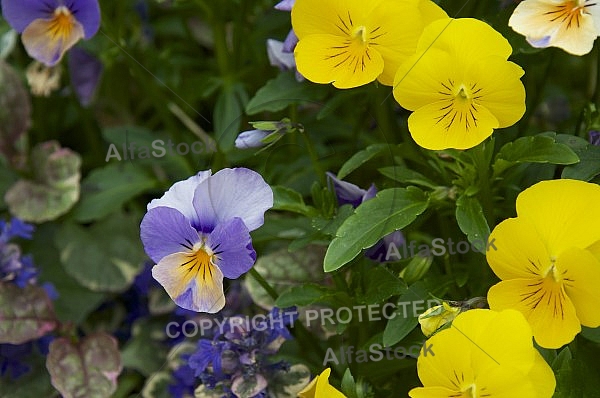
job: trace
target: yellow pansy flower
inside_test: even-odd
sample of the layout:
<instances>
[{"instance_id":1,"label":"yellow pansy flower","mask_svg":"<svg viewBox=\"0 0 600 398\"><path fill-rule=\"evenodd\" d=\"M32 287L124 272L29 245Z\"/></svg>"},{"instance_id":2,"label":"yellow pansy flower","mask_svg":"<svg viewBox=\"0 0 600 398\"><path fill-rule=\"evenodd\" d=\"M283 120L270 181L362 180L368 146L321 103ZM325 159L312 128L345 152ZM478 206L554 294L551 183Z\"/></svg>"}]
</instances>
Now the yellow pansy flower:
<instances>
[{"instance_id":1,"label":"yellow pansy flower","mask_svg":"<svg viewBox=\"0 0 600 398\"><path fill-rule=\"evenodd\" d=\"M393 94L402 107L414 111L408 119L409 131L417 144L427 149L438 150L450 148L465 149L475 146L491 135L494 129L511 126L521 118L525 111L525 90L520 79L524 72L521 67L507 60L513 49L503 36L487 24L476 19L448 19L435 20L426 27L417 46L417 52L404 62L396 72Z\"/></svg>"},{"instance_id":2,"label":"yellow pansy flower","mask_svg":"<svg viewBox=\"0 0 600 398\"><path fill-rule=\"evenodd\" d=\"M328 380L330 375L331 369L327 367L320 375L315 377L303 390L298 393L298 398L346 398L346 396L330 385Z\"/></svg>"},{"instance_id":3,"label":"yellow pansy flower","mask_svg":"<svg viewBox=\"0 0 600 398\"><path fill-rule=\"evenodd\" d=\"M519 33L525 36L528 42L534 47L540 48L551 47L558 47L574 55L584 55L591 51L596 37L600 35L600 4L595 0L525 0L516 7L509 21L509 26Z\"/></svg>"},{"instance_id":4,"label":"yellow pansy flower","mask_svg":"<svg viewBox=\"0 0 600 398\"><path fill-rule=\"evenodd\" d=\"M495 240L496 250L487 251L487 260L493 271L502 281L491 287L488 293L488 301L491 309L498 310L510 308L520 311L531 325L536 342L544 348L558 348L572 341L583 325L590 327L600 326L600 247L600 186L582 181L562 179L539 182L518 195L516 204L517 216L501 222L492 232L490 239Z\"/></svg>"},{"instance_id":5,"label":"yellow pansy flower","mask_svg":"<svg viewBox=\"0 0 600 398\"><path fill-rule=\"evenodd\" d=\"M426 341L426 345L430 346L435 355L419 355L417 364L418 376L424 386L410 390L409 396L413 398L488 397L549 398L553 395L557 383L552 370L533 345L531 328L519 312L512 310L498 312L481 309L475 309L459 314L453 322L452 327L442 330Z\"/></svg>"},{"instance_id":6,"label":"yellow pansy flower","mask_svg":"<svg viewBox=\"0 0 600 398\"><path fill-rule=\"evenodd\" d=\"M429 0L296 0L292 10L292 26L299 40L295 50L295 55L298 72L312 82L324 84L332 83L336 88L350 88L360 86L376 80L386 85L391 85L398 66L415 51L419 36L427 24L435 19L448 17L444 11Z\"/></svg>"}]
</instances>

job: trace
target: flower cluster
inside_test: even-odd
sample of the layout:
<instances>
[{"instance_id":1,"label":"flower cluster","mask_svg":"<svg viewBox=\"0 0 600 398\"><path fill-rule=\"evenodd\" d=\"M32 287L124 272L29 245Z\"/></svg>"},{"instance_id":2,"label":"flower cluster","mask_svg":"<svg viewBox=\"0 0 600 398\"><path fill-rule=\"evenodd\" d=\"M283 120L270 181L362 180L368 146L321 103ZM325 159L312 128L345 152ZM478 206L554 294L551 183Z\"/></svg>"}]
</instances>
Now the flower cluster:
<instances>
[{"instance_id":1,"label":"flower cluster","mask_svg":"<svg viewBox=\"0 0 600 398\"><path fill-rule=\"evenodd\" d=\"M175 370L175 378L179 383L171 385L170 392L179 397L185 392L192 393L197 382L189 376L197 378L206 389L218 392L219 396L230 398L243 397L266 397L270 381L277 372L289 370L289 365L283 361L273 361L272 358L277 352L284 341L292 338L287 327L296 319L292 316L282 317L283 310L276 307L260 321L252 324L245 317L231 317L223 328L216 328L213 339L199 339L195 353L183 356L187 363Z\"/></svg>"}]
</instances>

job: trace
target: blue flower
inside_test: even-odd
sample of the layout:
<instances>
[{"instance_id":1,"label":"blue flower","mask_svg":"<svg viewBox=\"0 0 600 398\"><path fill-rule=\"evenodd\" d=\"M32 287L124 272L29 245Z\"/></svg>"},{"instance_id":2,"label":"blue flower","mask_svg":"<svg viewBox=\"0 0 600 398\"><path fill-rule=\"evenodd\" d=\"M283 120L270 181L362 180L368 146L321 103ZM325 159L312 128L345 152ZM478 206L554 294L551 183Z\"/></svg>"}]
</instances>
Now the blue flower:
<instances>
[{"instance_id":1,"label":"blue flower","mask_svg":"<svg viewBox=\"0 0 600 398\"><path fill-rule=\"evenodd\" d=\"M22 288L29 284L36 284L37 278L39 272L33 263L33 258L29 255L23 256L20 247L16 244L11 242L12 239L17 238L31 239L34 227L14 217L10 222L0 221L0 281L8 281Z\"/></svg>"},{"instance_id":2,"label":"blue flower","mask_svg":"<svg viewBox=\"0 0 600 398\"><path fill-rule=\"evenodd\" d=\"M148 210L141 223L141 238L146 252L156 264L152 270L152 275L164 288L177 305L183 308L199 312L216 313L224 307L223 278L237 279L254 265L256 257L249 232L258 228L264 223L264 212L273 206L273 191L258 173L244 168L222 170L212 175L211 171L204 171L184 181L177 182L160 198L149 203Z\"/></svg>"},{"instance_id":3,"label":"blue flower","mask_svg":"<svg viewBox=\"0 0 600 398\"><path fill-rule=\"evenodd\" d=\"M53 66L59 62L67 51L81 39L89 39L97 33L100 25L100 12L98 0L2 0L2 15L17 32L22 33L22 41L28 54L33 58L49 66Z\"/></svg>"},{"instance_id":4,"label":"blue flower","mask_svg":"<svg viewBox=\"0 0 600 398\"><path fill-rule=\"evenodd\" d=\"M196 384L196 380L194 376L194 370L184 363L184 364L180 366L172 373L172 377L175 381L169 385L168 390L172 397L177 398L184 398L190 396L194 396L194 392Z\"/></svg>"},{"instance_id":5,"label":"blue flower","mask_svg":"<svg viewBox=\"0 0 600 398\"><path fill-rule=\"evenodd\" d=\"M239 149L243 149L256 148L264 146L265 144L262 140L266 137L272 133L261 130L255 129L242 132L238 135L235 141L235 146Z\"/></svg>"},{"instance_id":6,"label":"blue flower","mask_svg":"<svg viewBox=\"0 0 600 398\"><path fill-rule=\"evenodd\" d=\"M25 362L23 362L32 352L32 344L30 342L18 345L6 344L0 344L0 376L9 375L14 381L28 372L32 367Z\"/></svg>"}]
</instances>

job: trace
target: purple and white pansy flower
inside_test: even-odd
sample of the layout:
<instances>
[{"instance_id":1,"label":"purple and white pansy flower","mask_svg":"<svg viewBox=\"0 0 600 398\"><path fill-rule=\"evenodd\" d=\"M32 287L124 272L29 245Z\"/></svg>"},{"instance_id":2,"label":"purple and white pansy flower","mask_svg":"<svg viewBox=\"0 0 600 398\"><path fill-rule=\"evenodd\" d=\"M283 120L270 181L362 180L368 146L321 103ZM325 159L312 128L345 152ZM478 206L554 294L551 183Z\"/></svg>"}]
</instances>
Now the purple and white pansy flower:
<instances>
[{"instance_id":1,"label":"purple and white pansy flower","mask_svg":"<svg viewBox=\"0 0 600 398\"><path fill-rule=\"evenodd\" d=\"M186 309L199 312L216 313L225 306L225 298L223 288L223 278L236 279L251 269L256 259L249 232L258 228L264 223L264 212L273 206L273 193L270 187L258 173L245 168L222 169L213 175L210 171L204 171L183 181L177 182L159 199L152 200L147 207L148 211L141 222L141 238L146 252L156 264L152 270L152 275L164 288L177 305Z\"/></svg>"},{"instance_id":2,"label":"purple and white pansy flower","mask_svg":"<svg viewBox=\"0 0 600 398\"><path fill-rule=\"evenodd\" d=\"M33 58L50 67L56 65L67 51L81 39L88 39L96 34L100 26L100 10L98 0L1 0L2 15L14 30L22 34L22 41L28 54Z\"/></svg>"}]
</instances>

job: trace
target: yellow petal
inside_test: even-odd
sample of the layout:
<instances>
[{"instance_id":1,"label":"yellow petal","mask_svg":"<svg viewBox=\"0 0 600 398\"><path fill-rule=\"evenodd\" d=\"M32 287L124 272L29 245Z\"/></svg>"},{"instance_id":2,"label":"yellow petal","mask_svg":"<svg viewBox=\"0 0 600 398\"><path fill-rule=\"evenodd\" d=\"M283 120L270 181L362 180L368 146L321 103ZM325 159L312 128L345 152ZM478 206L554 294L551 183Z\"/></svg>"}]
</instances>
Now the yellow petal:
<instances>
[{"instance_id":1,"label":"yellow petal","mask_svg":"<svg viewBox=\"0 0 600 398\"><path fill-rule=\"evenodd\" d=\"M591 253L587 250L572 248L562 253L557 260L556 265L559 270L565 286L565 291L567 295L572 302L576 310L577 315L582 325L594 328L600 326L600 281L600 261Z\"/></svg>"},{"instance_id":2,"label":"yellow petal","mask_svg":"<svg viewBox=\"0 0 600 398\"><path fill-rule=\"evenodd\" d=\"M536 398L549 398L553 396L556 386L556 378L551 368L545 360L537 350L535 350L535 360L534 365L529 372L528 377L533 386L534 386L537 393Z\"/></svg>"},{"instance_id":3,"label":"yellow petal","mask_svg":"<svg viewBox=\"0 0 600 398\"><path fill-rule=\"evenodd\" d=\"M547 47L551 46L558 47L574 55L583 55L589 53L593 47L594 40L599 36L592 16L586 13L581 13L581 9L571 11L573 3L572 1L563 1L525 0L518 5L509 20L509 26L519 33L525 36L530 44L535 47Z\"/></svg>"},{"instance_id":4,"label":"yellow petal","mask_svg":"<svg viewBox=\"0 0 600 398\"><path fill-rule=\"evenodd\" d=\"M586 248L600 239L600 205L600 186L594 184L576 180L559 179L540 182L522 192L518 197L516 203L517 215L529 219L535 226L538 234L545 243L551 256L558 257L561 252L572 247Z\"/></svg>"},{"instance_id":5,"label":"yellow petal","mask_svg":"<svg viewBox=\"0 0 600 398\"><path fill-rule=\"evenodd\" d=\"M175 253L165 257L156 265L152 269L152 275L165 289L169 295L180 307L199 312L215 313L221 310L225 304L225 299L223 289L223 274L218 267L209 262L199 260L195 254L185 253Z\"/></svg>"},{"instance_id":6,"label":"yellow petal","mask_svg":"<svg viewBox=\"0 0 600 398\"><path fill-rule=\"evenodd\" d=\"M466 149L476 146L492 134L494 128L498 128L498 121L485 107L476 105L471 108L463 105L452 105L450 100L445 100L426 105L418 109L409 117L408 122L409 131L417 144L424 148L432 150L440 150L449 148Z\"/></svg>"},{"instance_id":7,"label":"yellow petal","mask_svg":"<svg viewBox=\"0 0 600 398\"><path fill-rule=\"evenodd\" d=\"M447 388L441 387L417 387L419 388L414 388L409 391L409 397L414 398L443 398L456 397L456 390L452 390ZM460 397L460 395L457 396Z\"/></svg>"},{"instance_id":8,"label":"yellow petal","mask_svg":"<svg viewBox=\"0 0 600 398\"><path fill-rule=\"evenodd\" d=\"M22 41L28 54L33 58L43 63L48 66L52 66L58 63L62 58L65 52L84 37L84 30L82 25L71 16L60 16L61 14L51 19L38 19L33 21L23 32L22 37Z\"/></svg>"},{"instance_id":9,"label":"yellow petal","mask_svg":"<svg viewBox=\"0 0 600 398\"><path fill-rule=\"evenodd\" d=\"M466 64L477 61L488 56L492 55L504 58L506 60L512 52L512 48L507 40L498 32L486 23L477 19L469 18L463 18L459 19L439 19L434 21L425 28L417 47L418 52L424 52L431 48L436 48L449 51L460 61Z\"/></svg>"},{"instance_id":10,"label":"yellow petal","mask_svg":"<svg viewBox=\"0 0 600 398\"><path fill-rule=\"evenodd\" d=\"M509 309L499 312L482 309L465 311L454 320L452 327L460 333L461 339L465 344L470 343L474 347L470 347L472 365L476 372L476 378L480 378L484 374L500 367L509 369L513 371L517 370L524 374L528 373L533 365L534 360L531 328L522 314L515 310Z\"/></svg>"},{"instance_id":11,"label":"yellow petal","mask_svg":"<svg viewBox=\"0 0 600 398\"><path fill-rule=\"evenodd\" d=\"M461 80L462 76L454 66L453 61L448 52L432 47L429 51L409 57L405 62L400 65L395 75L393 93L394 97L399 104L406 109L414 111L424 106L444 99L444 96L439 92L444 88L442 84L448 84L448 79L455 81ZM441 69L439 65L446 65Z\"/></svg>"},{"instance_id":12,"label":"yellow petal","mask_svg":"<svg viewBox=\"0 0 600 398\"><path fill-rule=\"evenodd\" d=\"M448 18L447 14L444 10L431 0L419 0L419 9L421 13L423 20L424 25L426 26L430 23L436 20Z\"/></svg>"},{"instance_id":13,"label":"yellow petal","mask_svg":"<svg viewBox=\"0 0 600 398\"><path fill-rule=\"evenodd\" d=\"M331 35L315 34L301 39L296 47L295 54L298 71L310 81L324 84L333 82L334 86L338 88L350 88L360 86L373 81L382 73L384 65L381 55L374 50L355 41L350 43L341 37Z\"/></svg>"},{"instance_id":14,"label":"yellow petal","mask_svg":"<svg viewBox=\"0 0 600 398\"><path fill-rule=\"evenodd\" d=\"M478 102L489 110L499 120L499 128L508 127L520 120L526 110L525 99L525 89L520 79L524 72L521 67L511 62L502 61L500 57L490 56L473 65L469 70L467 75L472 81L476 81L482 89L478 94Z\"/></svg>"},{"instance_id":15,"label":"yellow petal","mask_svg":"<svg viewBox=\"0 0 600 398\"><path fill-rule=\"evenodd\" d=\"M539 345L546 348L558 348L572 341L581 328L574 306L566 295L562 286L548 278L541 280L537 279L514 279L500 282L489 289L488 294L488 302L492 310L514 309L522 313L532 327L534 338Z\"/></svg>"},{"instance_id":16,"label":"yellow petal","mask_svg":"<svg viewBox=\"0 0 600 398\"><path fill-rule=\"evenodd\" d=\"M369 40L369 46L381 54L384 61L384 69L378 79L382 84L392 86L394 78L399 65L415 52L418 41L424 27L419 9L416 2L412 1L400 2L396 0L385 0L370 12L367 22L368 29L374 32Z\"/></svg>"},{"instance_id":17,"label":"yellow petal","mask_svg":"<svg viewBox=\"0 0 600 398\"><path fill-rule=\"evenodd\" d=\"M526 219L520 217L505 220L495 227L489 237L490 247L486 254L487 261L496 275L502 280L520 278L533 278L545 276L550 263L550 256L543 242L539 237L533 223Z\"/></svg>"},{"instance_id":18,"label":"yellow petal","mask_svg":"<svg viewBox=\"0 0 600 398\"><path fill-rule=\"evenodd\" d=\"M362 0L296 0L291 12L292 26L296 35L300 39L313 34L347 35L351 25L358 26L364 25L366 17L374 7L376 7L383 0L376 0L365 2Z\"/></svg>"},{"instance_id":19,"label":"yellow petal","mask_svg":"<svg viewBox=\"0 0 600 398\"><path fill-rule=\"evenodd\" d=\"M298 398L346 398L345 395L340 392L332 386L330 385L328 380L330 375L331 369L327 368L319 375L312 380L303 390L298 393Z\"/></svg>"}]
</instances>

